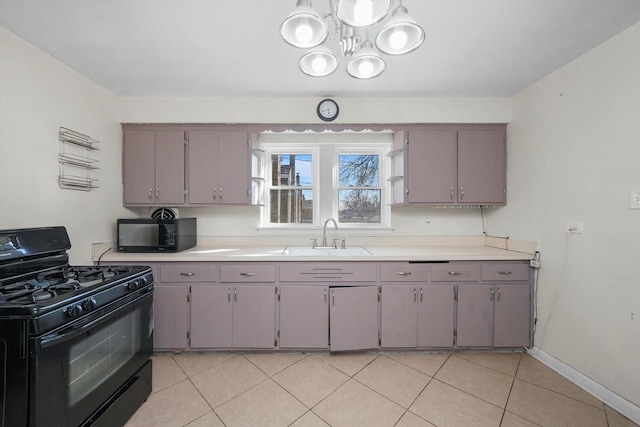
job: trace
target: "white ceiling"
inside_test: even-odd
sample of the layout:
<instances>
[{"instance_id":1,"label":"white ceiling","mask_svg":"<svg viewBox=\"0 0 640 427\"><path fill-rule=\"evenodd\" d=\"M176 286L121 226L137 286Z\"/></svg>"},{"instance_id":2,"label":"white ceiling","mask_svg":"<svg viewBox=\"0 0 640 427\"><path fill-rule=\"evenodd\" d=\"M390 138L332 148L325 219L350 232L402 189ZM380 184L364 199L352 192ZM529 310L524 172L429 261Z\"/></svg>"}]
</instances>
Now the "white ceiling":
<instances>
[{"instance_id":1,"label":"white ceiling","mask_svg":"<svg viewBox=\"0 0 640 427\"><path fill-rule=\"evenodd\" d=\"M404 0L403 4L426 31L426 41L417 51L403 57L385 57L388 69L378 78L362 81L349 77L344 70L345 61L333 75L323 78L306 77L297 69L297 62L303 51L290 47L279 36L279 25L295 6L295 0L0 0L0 25L116 94L122 96L212 96L216 97L309 96L452 96L510 96L632 25L640 21L640 0ZM323 15L329 8L329 0L313 0L313 7ZM334 42L331 49L339 53L338 43Z\"/></svg>"}]
</instances>

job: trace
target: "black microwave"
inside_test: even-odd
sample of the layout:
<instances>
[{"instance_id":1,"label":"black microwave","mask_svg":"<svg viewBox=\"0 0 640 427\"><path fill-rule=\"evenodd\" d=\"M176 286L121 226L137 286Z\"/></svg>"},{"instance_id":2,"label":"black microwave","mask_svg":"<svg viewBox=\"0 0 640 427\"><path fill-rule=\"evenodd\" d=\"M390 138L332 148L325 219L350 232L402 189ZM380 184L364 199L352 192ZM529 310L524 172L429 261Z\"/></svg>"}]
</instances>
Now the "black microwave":
<instances>
[{"instance_id":1,"label":"black microwave","mask_svg":"<svg viewBox=\"0 0 640 427\"><path fill-rule=\"evenodd\" d=\"M197 233L196 218L162 219L150 219L134 218L132 219L117 219L117 227L118 251L129 252L179 252L190 248L196 246L197 242Z\"/></svg>"}]
</instances>

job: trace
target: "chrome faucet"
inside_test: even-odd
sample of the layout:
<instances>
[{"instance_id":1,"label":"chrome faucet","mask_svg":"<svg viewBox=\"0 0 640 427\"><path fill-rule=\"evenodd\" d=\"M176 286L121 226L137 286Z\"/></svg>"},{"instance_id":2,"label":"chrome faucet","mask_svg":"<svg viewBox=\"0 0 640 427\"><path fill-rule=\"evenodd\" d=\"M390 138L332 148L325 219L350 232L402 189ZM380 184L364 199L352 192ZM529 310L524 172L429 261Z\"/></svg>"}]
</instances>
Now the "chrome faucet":
<instances>
[{"instance_id":1,"label":"chrome faucet","mask_svg":"<svg viewBox=\"0 0 640 427\"><path fill-rule=\"evenodd\" d=\"M329 222L333 222L334 226L337 231L338 227L337 223L334 218L330 218L325 221L323 231L323 236L322 245L323 247L327 247L327 239L326 235L327 231L327 227ZM334 246L335 248L335 244L334 242Z\"/></svg>"}]
</instances>

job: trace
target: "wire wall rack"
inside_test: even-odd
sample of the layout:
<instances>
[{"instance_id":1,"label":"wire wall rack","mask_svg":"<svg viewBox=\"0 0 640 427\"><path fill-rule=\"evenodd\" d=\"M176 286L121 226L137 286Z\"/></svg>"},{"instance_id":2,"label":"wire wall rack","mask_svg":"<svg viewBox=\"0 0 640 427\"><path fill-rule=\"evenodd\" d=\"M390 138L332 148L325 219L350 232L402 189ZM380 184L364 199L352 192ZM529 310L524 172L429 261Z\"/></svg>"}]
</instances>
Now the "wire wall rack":
<instances>
[{"instance_id":1,"label":"wire wall rack","mask_svg":"<svg viewBox=\"0 0 640 427\"><path fill-rule=\"evenodd\" d=\"M92 175L101 168L98 167L99 160L94 158L95 151L99 150L99 141L93 139L87 135L69 129L64 127L59 127L59 134L60 148L58 157L59 167L58 183L60 188L73 190L88 191L99 188L97 184L99 180Z\"/></svg>"}]
</instances>

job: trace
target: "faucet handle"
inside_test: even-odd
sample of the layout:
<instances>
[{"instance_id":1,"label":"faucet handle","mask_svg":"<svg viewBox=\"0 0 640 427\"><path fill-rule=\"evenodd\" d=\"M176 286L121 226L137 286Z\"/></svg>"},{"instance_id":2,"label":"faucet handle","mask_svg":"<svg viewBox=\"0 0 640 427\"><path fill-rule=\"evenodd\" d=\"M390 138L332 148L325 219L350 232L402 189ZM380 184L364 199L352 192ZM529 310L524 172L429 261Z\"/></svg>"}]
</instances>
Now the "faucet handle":
<instances>
[{"instance_id":1,"label":"faucet handle","mask_svg":"<svg viewBox=\"0 0 640 427\"><path fill-rule=\"evenodd\" d=\"M312 248L314 248L314 250L317 246L317 238L310 238L310 239L312 242Z\"/></svg>"},{"instance_id":2,"label":"faucet handle","mask_svg":"<svg viewBox=\"0 0 640 427\"><path fill-rule=\"evenodd\" d=\"M337 249L338 247L338 242L342 239L336 238L334 238L333 241L333 245L332 245L334 249Z\"/></svg>"}]
</instances>

